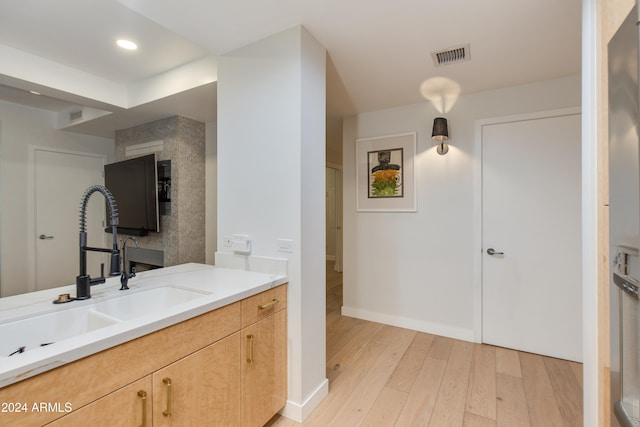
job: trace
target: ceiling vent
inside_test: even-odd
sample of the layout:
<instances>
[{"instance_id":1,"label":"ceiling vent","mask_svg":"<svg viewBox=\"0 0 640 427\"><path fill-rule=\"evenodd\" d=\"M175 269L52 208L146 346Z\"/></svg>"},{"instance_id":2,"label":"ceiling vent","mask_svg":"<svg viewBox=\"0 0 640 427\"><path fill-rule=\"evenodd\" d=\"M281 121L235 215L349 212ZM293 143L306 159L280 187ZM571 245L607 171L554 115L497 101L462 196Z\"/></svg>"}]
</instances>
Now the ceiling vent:
<instances>
[{"instance_id":1,"label":"ceiling vent","mask_svg":"<svg viewBox=\"0 0 640 427\"><path fill-rule=\"evenodd\" d=\"M461 46L450 48L442 51L436 52L432 52L431 55L435 66L441 66L470 60L470 44L466 44Z\"/></svg>"},{"instance_id":2,"label":"ceiling vent","mask_svg":"<svg viewBox=\"0 0 640 427\"><path fill-rule=\"evenodd\" d=\"M76 121L82 119L83 115L83 111L81 110L77 111L73 111L69 113L69 119L71 122Z\"/></svg>"}]
</instances>

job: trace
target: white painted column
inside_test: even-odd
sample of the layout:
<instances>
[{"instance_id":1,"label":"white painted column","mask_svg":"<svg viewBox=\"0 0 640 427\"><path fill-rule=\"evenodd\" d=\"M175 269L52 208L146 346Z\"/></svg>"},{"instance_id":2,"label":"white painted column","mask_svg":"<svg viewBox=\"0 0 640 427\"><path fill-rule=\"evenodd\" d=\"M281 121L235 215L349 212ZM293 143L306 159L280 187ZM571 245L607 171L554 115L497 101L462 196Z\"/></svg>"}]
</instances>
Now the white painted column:
<instances>
[{"instance_id":1,"label":"white painted column","mask_svg":"<svg viewBox=\"0 0 640 427\"><path fill-rule=\"evenodd\" d=\"M218 169L217 180L218 202L218 248L223 251L223 236L241 233L251 237L252 255L288 259L289 291L288 299L289 393L285 415L299 422L306 418L328 391L325 368L326 352L325 329L325 175L325 50L303 27L296 27L232 52L220 58L218 70ZM276 239L292 239L294 250L290 253L278 252Z\"/></svg>"}]
</instances>

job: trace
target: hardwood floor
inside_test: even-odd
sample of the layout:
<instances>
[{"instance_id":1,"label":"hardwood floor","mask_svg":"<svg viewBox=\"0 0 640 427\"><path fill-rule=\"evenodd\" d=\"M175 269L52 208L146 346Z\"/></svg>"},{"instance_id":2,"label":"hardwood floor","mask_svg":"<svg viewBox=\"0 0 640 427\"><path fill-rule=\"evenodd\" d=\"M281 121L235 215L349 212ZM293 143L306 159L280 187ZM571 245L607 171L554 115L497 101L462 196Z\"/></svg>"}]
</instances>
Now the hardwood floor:
<instances>
[{"instance_id":1,"label":"hardwood floor","mask_svg":"<svg viewBox=\"0 0 640 427\"><path fill-rule=\"evenodd\" d=\"M329 394L303 424L278 416L269 423L270 427L309 426L404 426L521 427L582 426L582 364L481 344L476 344L343 316L339 312L342 304L342 275L333 271L333 263L327 263L327 377L330 382Z\"/></svg>"}]
</instances>

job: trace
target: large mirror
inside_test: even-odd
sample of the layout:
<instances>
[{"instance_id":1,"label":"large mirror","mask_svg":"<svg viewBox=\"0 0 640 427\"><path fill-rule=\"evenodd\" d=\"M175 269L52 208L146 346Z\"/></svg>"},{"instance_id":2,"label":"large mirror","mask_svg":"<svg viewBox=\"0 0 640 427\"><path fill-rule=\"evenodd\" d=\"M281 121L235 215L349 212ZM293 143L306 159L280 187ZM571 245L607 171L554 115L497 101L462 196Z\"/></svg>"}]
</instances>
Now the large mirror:
<instances>
[{"instance_id":1,"label":"large mirror","mask_svg":"<svg viewBox=\"0 0 640 427\"><path fill-rule=\"evenodd\" d=\"M81 0L64 0L56 2L16 2L4 5L0 19L0 48L3 58L0 76L0 296L9 296L74 283L78 270L78 212L83 191L91 184L102 183L102 166L115 160L115 132L174 116L181 116L204 123L214 122L216 114L216 61L208 52L114 1L88 2ZM109 247L111 237L102 232L105 211L102 197L93 194L87 210L90 246ZM102 254L90 254L89 263L91 276L100 275L100 262L107 262ZM116 46L116 39L128 37L138 43L137 51L128 51Z\"/></svg>"}]
</instances>

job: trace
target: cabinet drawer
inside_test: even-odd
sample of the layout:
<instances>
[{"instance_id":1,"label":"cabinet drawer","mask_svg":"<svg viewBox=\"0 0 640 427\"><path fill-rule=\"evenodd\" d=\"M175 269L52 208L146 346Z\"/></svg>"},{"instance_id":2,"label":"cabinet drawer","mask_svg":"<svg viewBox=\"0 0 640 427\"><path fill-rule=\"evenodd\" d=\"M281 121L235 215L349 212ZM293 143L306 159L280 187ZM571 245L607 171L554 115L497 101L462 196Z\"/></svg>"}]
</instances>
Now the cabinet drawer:
<instances>
[{"instance_id":1,"label":"cabinet drawer","mask_svg":"<svg viewBox=\"0 0 640 427\"><path fill-rule=\"evenodd\" d=\"M248 298L242 301L242 327L245 327L265 318L272 314L285 308L287 304L287 284L285 284L263 292Z\"/></svg>"}]
</instances>

